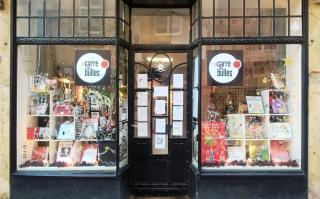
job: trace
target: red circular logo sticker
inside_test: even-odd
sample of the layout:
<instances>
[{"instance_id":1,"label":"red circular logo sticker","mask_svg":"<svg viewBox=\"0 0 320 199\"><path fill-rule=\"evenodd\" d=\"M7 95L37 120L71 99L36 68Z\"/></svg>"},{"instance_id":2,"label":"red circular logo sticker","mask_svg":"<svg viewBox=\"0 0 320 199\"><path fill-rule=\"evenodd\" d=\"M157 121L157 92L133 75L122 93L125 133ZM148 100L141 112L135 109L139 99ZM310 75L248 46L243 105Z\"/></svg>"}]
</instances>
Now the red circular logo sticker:
<instances>
[{"instance_id":1,"label":"red circular logo sticker","mask_svg":"<svg viewBox=\"0 0 320 199\"><path fill-rule=\"evenodd\" d=\"M101 67L107 69L109 66L109 61L107 60L103 60L101 63Z\"/></svg>"},{"instance_id":2,"label":"red circular logo sticker","mask_svg":"<svg viewBox=\"0 0 320 199\"><path fill-rule=\"evenodd\" d=\"M240 68L241 66L241 61L240 60L236 60L233 62L233 66L236 68Z\"/></svg>"}]
</instances>

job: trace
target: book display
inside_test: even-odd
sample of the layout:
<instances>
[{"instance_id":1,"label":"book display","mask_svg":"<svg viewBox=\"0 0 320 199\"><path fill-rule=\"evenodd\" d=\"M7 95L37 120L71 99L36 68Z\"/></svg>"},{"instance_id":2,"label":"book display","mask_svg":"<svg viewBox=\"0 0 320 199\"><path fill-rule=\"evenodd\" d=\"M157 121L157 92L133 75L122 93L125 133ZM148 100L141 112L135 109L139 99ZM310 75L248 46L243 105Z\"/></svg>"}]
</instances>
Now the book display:
<instances>
[{"instance_id":1,"label":"book display","mask_svg":"<svg viewBox=\"0 0 320 199\"><path fill-rule=\"evenodd\" d=\"M299 109L300 103L298 86L293 78L294 71L294 67L299 67L299 61L289 67L284 59L276 64L270 61L276 58L271 58L266 55L276 53L283 53L281 46L273 46L265 45L258 48L254 46L239 46L234 50L216 50L207 50L207 67L203 67L202 72L207 73L206 77L208 86L202 86L202 107L201 136L201 161L202 169L208 170L223 169L246 169L261 170L265 169L269 170L276 169L300 169L301 158L299 148L301 141L301 135ZM244 73L238 69L229 69L229 62L234 62L232 67L238 68L243 67ZM258 52L256 55L251 54L251 50ZM243 82L233 86L242 79ZM232 77L235 71L237 76Z\"/></svg>"},{"instance_id":2,"label":"book display","mask_svg":"<svg viewBox=\"0 0 320 199\"><path fill-rule=\"evenodd\" d=\"M17 166L19 170L27 171L34 170L48 171L63 170L97 170L115 173L117 164L117 141L119 135L119 144L121 151L121 166L125 166L128 162L128 126L127 113L128 109L127 100L127 70L123 69L118 79L119 83L119 104L117 100L114 72L114 66L111 66L111 50L74 50L75 60L68 61L76 67L52 67L58 72L39 73L33 74L20 72L20 84L25 85L25 89L20 90L21 99L29 99L21 101L18 117L23 121L18 126L19 132L17 138L18 152ZM65 50L69 47L54 47ZM57 60L62 59L57 55ZM123 68L128 67L124 63Z\"/></svg>"}]
</instances>

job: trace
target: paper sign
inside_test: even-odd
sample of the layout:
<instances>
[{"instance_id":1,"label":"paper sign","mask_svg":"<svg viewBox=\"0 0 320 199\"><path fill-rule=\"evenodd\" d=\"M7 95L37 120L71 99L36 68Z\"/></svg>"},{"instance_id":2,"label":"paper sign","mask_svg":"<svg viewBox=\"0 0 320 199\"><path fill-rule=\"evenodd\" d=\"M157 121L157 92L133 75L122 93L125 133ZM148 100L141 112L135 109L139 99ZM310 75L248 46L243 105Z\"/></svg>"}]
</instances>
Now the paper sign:
<instances>
[{"instance_id":1,"label":"paper sign","mask_svg":"<svg viewBox=\"0 0 320 199\"><path fill-rule=\"evenodd\" d=\"M183 97L183 91L174 91L173 94L173 105L183 105L184 97L183 99L184 95Z\"/></svg>"},{"instance_id":2,"label":"paper sign","mask_svg":"<svg viewBox=\"0 0 320 199\"><path fill-rule=\"evenodd\" d=\"M156 86L158 87L154 87L154 97L167 97L168 95L168 87L166 86Z\"/></svg>"},{"instance_id":3,"label":"paper sign","mask_svg":"<svg viewBox=\"0 0 320 199\"><path fill-rule=\"evenodd\" d=\"M144 122L138 122L137 125L137 136L140 137L147 137L148 135L148 123Z\"/></svg>"},{"instance_id":4,"label":"paper sign","mask_svg":"<svg viewBox=\"0 0 320 199\"><path fill-rule=\"evenodd\" d=\"M184 84L183 79L183 74L173 74L173 88L183 88L183 82Z\"/></svg>"},{"instance_id":5,"label":"paper sign","mask_svg":"<svg viewBox=\"0 0 320 199\"><path fill-rule=\"evenodd\" d=\"M137 74L137 88L148 88L148 75L146 74Z\"/></svg>"},{"instance_id":6,"label":"paper sign","mask_svg":"<svg viewBox=\"0 0 320 199\"><path fill-rule=\"evenodd\" d=\"M137 112L138 116L138 121L148 121L148 117L147 119L148 113L148 108L146 107L138 107L137 110L138 114Z\"/></svg>"},{"instance_id":7,"label":"paper sign","mask_svg":"<svg viewBox=\"0 0 320 199\"><path fill-rule=\"evenodd\" d=\"M154 148L157 149L165 149L166 143L165 134L155 134L155 144Z\"/></svg>"},{"instance_id":8,"label":"paper sign","mask_svg":"<svg viewBox=\"0 0 320 199\"><path fill-rule=\"evenodd\" d=\"M155 114L160 115L166 114L166 101L164 100L155 100L155 108L154 106L155 110Z\"/></svg>"},{"instance_id":9,"label":"paper sign","mask_svg":"<svg viewBox=\"0 0 320 199\"><path fill-rule=\"evenodd\" d=\"M173 120L183 120L183 106L173 106L173 112L172 116Z\"/></svg>"},{"instance_id":10,"label":"paper sign","mask_svg":"<svg viewBox=\"0 0 320 199\"><path fill-rule=\"evenodd\" d=\"M173 122L172 129L172 135L175 136L182 136L183 134L183 122Z\"/></svg>"},{"instance_id":11,"label":"paper sign","mask_svg":"<svg viewBox=\"0 0 320 199\"><path fill-rule=\"evenodd\" d=\"M137 92L137 106L148 106L148 93L146 92Z\"/></svg>"},{"instance_id":12,"label":"paper sign","mask_svg":"<svg viewBox=\"0 0 320 199\"><path fill-rule=\"evenodd\" d=\"M232 161L236 160L240 161L238 160L243 160L245 159L245 155L242 147L227 147L228 155L228 159Z\"/></svg>"},{"instance_id":13,"label":"paper sign","mask_svg":"<svg viewBox=\"0 0 320 199\"><path fill-rule=\"evenodd\" d=\"M158 117L155 121L155 132L158 133L166 133L166 119L158 119Z\"/></svg>"}]
</instances>

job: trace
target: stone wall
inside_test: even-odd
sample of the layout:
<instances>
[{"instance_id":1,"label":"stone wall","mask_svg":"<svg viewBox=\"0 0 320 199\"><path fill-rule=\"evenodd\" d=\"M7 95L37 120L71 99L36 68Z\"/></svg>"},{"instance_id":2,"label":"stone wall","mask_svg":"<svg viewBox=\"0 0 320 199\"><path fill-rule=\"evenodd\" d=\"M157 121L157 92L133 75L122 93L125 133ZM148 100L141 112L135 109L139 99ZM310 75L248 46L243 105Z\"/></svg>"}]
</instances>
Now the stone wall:
<instances>
[{"instance_id":1,"label":"stone wall","mask_svg":"<svg viewBox=\"0 0 320 199\"><path fill-rule=\"evenodd\" d=\"M4 5L6 7L2 10L0 10L0 78L1 76L0 85L0 119L0 167L0 199L5 199L9 197L9 117L9 106L10 88L9 90L10 82L10 13L9 0L4 0Z\"/></svg>"},{"instance_id":2,"label":"stone wall","mask_svg":"<svg viewBox=\"0 0 320 199\"><path fill-rule=\"evenodd\" d=\"M309 21L309 135L308 160L308 176L309 198L312 199L320 199L320 175L319 171L320 157L320 143L319 145L320 137L320 105L319 101L320 97L320 37L319 39L320 31L320 4L316 5L313 0L309 0L309 15L308 13Z\"/></svg>"}]
</instances>

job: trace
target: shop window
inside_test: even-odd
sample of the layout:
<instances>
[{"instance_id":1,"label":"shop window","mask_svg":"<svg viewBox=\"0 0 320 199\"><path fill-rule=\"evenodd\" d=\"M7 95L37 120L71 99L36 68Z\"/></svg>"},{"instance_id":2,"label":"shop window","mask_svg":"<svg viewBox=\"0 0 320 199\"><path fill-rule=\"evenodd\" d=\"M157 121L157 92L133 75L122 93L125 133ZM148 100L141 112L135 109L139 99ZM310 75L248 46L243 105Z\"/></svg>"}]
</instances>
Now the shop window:
<instances>
[{"instance_id":1,"label":"shop window","mask_svg":"<svg viewBox=\"0 0 320 199\"><path fill-rule=\"evenodd\" d=\"M201 74L201 106L200 110L201 120L199 125L201 136L201 165L203 171L222 170L301 170L302 159L301 152L302 143L301 122L302 98L301 93L302 47L298 44L271 44L269 45L236 45L202 46L202 67L198 70ZM194 120L199 115L193 114ZM198 96L194 93L194 97Z\"/></svg>"},{"instance_id":2,"label":"shop window","mask_svg":"<svg viewBox=\"0 0 320 199\"><path fill-rule=\"evenodd\" d=\"M132 9L132 43L137 44L189 44L189 39L190 25L189 10L187 9Z\"/></svg>"},{"instance_id":3,"label":"shop window","mask_svg":"<svg viewBox=\"0 0 320 199\"><path fill-rule=\"evenodd\" d=\"M202 0L202 37L265 37L288 36L302 36L302 14L301 10L302 0L278 0L274 1L266 0L231 0L227 1L213 0Z\"/></svg>"},{"instance_id":4,"label":"shop window","mask_svg":"<svg viewBox=\"0 0 320 199\"><path fill-rule=\"evenodd\" d=\"M18 49L17 90L17 144L17 171L31 171L35 170L48 171L101 171L115 173L117 165L117 156L119 155L119 166L123 168L128 162L128 116L127 83L128 53L127 49L120 47L119 75L117 75L116 58L116 46L76 46L54 45L30 45L26 46L20 45ZM119 153L116 148L119 143Z\"/></svg>"},{"instance_id":5,"label":"shop window","mask_svg":"<svg viewBox=\"0 0 320 199\"><path fill-rule=\"evenodd\" d=\"M70 37L115 37L116 35L115 25L116 21L115 13L116 7L116 0L34 0L27 1L25 0L17 0L17 31L16 33L17 37L45 37L49 38ZM129 13L129 7L121 1L122 5L126 5L126 12ZM129 37L128 32L128 27L126 27L126 41ZM128 26L129 22L130 21L126 20Z\"/></svg>"}]
</instances>

